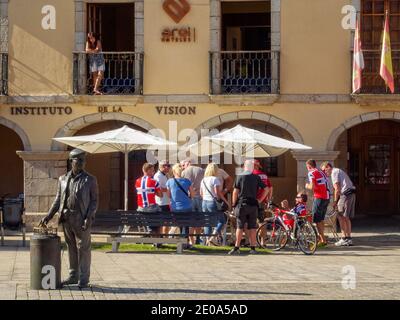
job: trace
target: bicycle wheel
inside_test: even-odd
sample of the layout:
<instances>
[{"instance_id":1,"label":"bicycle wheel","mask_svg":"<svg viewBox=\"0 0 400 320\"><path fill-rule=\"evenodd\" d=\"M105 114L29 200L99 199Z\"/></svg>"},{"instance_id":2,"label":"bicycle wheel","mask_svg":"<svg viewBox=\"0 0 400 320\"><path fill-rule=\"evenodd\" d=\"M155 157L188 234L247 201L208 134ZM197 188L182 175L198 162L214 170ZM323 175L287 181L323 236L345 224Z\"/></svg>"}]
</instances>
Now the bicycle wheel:
<instances>
[{"instance_id":1,"label":"bicycle wheel","mask_svg":"<svg viewBox=\"0 0 400 320\"><path fill-rule=\"evenodd\" d=\"M296 230L296 234L295 236L297 240L297 244L299 248L303 253L307 255L311 255L315 253L317 246L317 233L315 229L312 224L307 221L303 221L303 222L298 224Z\"/></svg>"},{"instance_id":2,"label":"bicycle wheel","mask_svg":"<svg viewBox=\"0 0 400 320\"><path fill-rule=\"evenodd\" d=\"M288 236L283 226L279 223L274 221L275 220L270 220L265 222L257 229L256 236L258 244L260 247L276 251L283 249L286 245L288 241Z\"/></svg>"}]
</instances>

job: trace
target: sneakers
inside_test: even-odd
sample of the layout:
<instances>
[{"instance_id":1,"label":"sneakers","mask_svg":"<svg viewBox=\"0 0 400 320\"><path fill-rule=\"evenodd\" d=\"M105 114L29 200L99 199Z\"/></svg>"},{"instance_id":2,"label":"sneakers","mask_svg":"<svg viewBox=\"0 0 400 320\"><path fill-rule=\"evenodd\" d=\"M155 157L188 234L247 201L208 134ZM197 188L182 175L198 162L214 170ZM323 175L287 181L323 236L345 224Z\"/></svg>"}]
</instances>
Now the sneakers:
<instances>
[{"instance_id":1,"label":"sneakers","mask_svg":"<svg viewBox=\"0 0 400 320\"><path fill-rule=\"evenodd\" d=\"M234 248L228 252L228 255L240 255L240 251L241 250Z\"/></svg>"},{"instance_id":2,"label":"sneakers","mask_svg":"<svg viewBox=\"0 0 400 320\"><path fill-rule=\"evenodd\" d=\"M341 239L335 243L335 246L339 247L342 246L352 246L353 244L352 239L350 238L343 238Z\"/></svg>"},{"instance_id":3,"label":"sneakers","mask_svg":"<svg viewBox=\"0 0 400 320\"><path fill-rule=\"evenodd\" d=\"M69 276L67 279L62 282L62 286L75 285L79 283L77 282L79 282L77 278L72 276Z\"/></svg>"},{"instance_id":4,"label":"sneakers","mask_svg":"<svg viewBox=\"0 0 400 320\"><path fill-rule=\"evenodd\" d=\"M79 281L78 286L81 290L82 289L89 288L90 286L88 282Z\"/></svg>"},{"instance_id":5,"label":"sneakers","mask_svg":"<svg viewBox=\"0 0 400 320\"><path fill-rule=\"evenodd\" d=\"M249 252L250 255L257 255L258 253L255 249L251 249Z\"/></svg>"}]
</instances>

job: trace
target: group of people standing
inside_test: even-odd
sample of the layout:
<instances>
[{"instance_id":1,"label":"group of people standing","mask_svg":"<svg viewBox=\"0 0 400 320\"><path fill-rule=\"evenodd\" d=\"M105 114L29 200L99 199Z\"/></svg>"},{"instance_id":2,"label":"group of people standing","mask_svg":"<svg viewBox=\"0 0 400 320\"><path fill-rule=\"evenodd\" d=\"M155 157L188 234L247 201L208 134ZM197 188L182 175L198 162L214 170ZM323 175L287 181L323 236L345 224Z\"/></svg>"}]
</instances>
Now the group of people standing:
<instances>
[{"instance_id":1,"label":"group of people standing","mask_svg":"<svg viewBox=\"0 0 400 320\"><path fill-rule=\"evenodd\" d=\"M234 207L237 211L237 239L235 248L239 247L242 237L239 230L243 231L245 224L249 234L251 249L255 251L256 242L255 235L257 224L257 217L265 211L263 204L272 197L272 186L266 174L260 170L262 165L256 160L247 160L244 165L244 172L234 180L228 173L213 162L209 163L205 169L195 165L189 160L185 160L172 166L166 161L159 161L157 173L153 164L147 163L143 165L143 176L137 179L135 185L137 196L138 211L147 212L163 211L182 212L214 212L224 208L230 210ZM188 245L190 247L196 244L196 235L202 234L207 235L203 242L207 245L212 244L220 234L226 222L223 215L214 230L208 227L203 228L183 228L182 233L190 234ZM159 230L150 227L150 232L159 232L164 234L170 231L166 228ZM232 191L232 202L227 196Z\"/></svg>"},{"instance_id":2,"label":"group of people standing","mask_svg":"<svg viewBox=\"0 0 400 320\"><path fill-rule=\"evenodd\" d=\"M214 162L210 162L205 169L193 164L190 160L185 160L172 166L166 161L160 161L157 173L153 164L147 163L143 164L143 176L136 180L136 186L138 211L147 212L163 211L182 212L214 212L220 210L223 204L228 211L233 210L237 225L235 246L228 254L239 254L243 234L246 234L250 244L250 254L256 253L256 231L258 227L257 218L261 223L264 219L265 203L272 199L273 188L268 176L264 173L259 160L245 160L243 167L243 172L234 179ZM325 216L333 195L332 207L338 212L338 217L343 234L343 238L336 242L335 246L347 246L352 245L351 230L351 219L354 215L355 207L355 187L346 173L342 170L334 167L328 162L323 163L319 169L315 160L309 160L305 163L308 170L308 182L305 187L313 192L312 216L318 230L319 238L319 246L326 246L327 242L324 232ZM214 230L208 227L204 228L182 228L181 234L190 234L188 241L188 247L194 246L199 239L198 235L206 235L200 240L206 245L210 245L219 236L226 222L224 214ZM296 198L296 206L293 210L301 212L306 210L307 194L301 191ZM161 230L150 227L149 232L166 234L171 231L165 227ZM288 203L284 201L282 205L287 208ZM230 192L233 197L228 198Z\"/></svg>"}]
</instances>

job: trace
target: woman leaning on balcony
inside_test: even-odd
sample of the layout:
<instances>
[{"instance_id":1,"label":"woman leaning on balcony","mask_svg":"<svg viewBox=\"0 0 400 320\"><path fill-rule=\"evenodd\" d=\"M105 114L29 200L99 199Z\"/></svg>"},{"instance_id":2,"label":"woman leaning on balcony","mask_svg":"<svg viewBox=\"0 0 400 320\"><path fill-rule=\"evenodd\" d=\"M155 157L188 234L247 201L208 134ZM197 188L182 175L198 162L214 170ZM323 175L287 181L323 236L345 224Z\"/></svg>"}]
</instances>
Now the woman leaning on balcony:
<instances>
[{"instance_id":1,"label":"woman leaning on balcony","mask_svg":"<svg viewBox=\"0 0 400 320\"><path fill-rule=\"evenodd\" d=\"M90 71L92 75L93 87L93 94L98 95L103 94L99 90L100 85L102 80L104 76L105 67L105 63L104 56L102 52L102 47L100 39L99 40L98 35L92 32L89 32L87 38L86 47L86 51L89 55L89 65Z\"/></svg>"}]
</instances>

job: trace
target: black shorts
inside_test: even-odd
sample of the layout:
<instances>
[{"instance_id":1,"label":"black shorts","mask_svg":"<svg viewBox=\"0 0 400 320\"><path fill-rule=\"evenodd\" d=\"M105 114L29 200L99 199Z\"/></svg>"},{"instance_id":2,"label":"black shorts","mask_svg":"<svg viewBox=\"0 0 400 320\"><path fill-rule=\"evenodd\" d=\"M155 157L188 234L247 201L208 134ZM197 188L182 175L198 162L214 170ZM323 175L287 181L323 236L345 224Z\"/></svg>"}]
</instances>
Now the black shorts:
<instances>
[{"instance_id":1,"label":"black shorts","mask_svg":"<svg viewBox=\"0 0 400 320\"><path fill-rule=\"evenodd\" d=\"M237 219L237 228L240 229L244 229L245 224L247 223L247 227L249 230L252 229L257 229L258 206L240 205L242 206L237 206L235 209L235 215Z\"/></svg>"},{"instance_id":2,"label":"black shorts","mask_svg":"<svg viewBox=\"0 0 400 320\"><path fill-rule=\"evenodd\" d=\"M328 199L321 199L315 198L317 199L314 199L312 208L313 220L314 223L319 223L324 221L328 206L330 202L330 200Z\"/></svg>"},{"instance_id":3,"label":"black shorts","mask_svg":"<svg viewBox=\"0 0 400 320\"><path fill-rule=\"evenodd\" d=\"M170 212L170 206L168 205L161 205L159 206L162 212Z\"/></svg>"}]
</instances>

